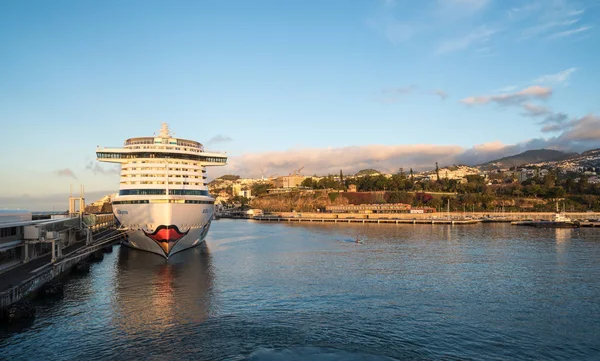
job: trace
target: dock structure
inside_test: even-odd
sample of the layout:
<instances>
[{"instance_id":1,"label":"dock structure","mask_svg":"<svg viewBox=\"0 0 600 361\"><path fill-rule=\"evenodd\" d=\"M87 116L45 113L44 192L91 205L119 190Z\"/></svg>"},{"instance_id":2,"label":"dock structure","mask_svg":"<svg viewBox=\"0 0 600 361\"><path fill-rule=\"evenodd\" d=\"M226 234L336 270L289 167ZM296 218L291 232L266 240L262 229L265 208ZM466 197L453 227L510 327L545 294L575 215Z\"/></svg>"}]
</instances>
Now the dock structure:
<instances>
[{"instance_id":1,"label":"dock structure","mask_svg":"<svg viewBox=\"0 0 600 361\"><path fill-rule=\"evenodd\" d=\"M320 223L335 223L350 224L354 223L367 224L430 224L465 225L483 223L512 223L532 219L552 219L554 213L547 212L543 213L538 212L534 213L491 214L483 212L477 213L450 212L446 213L367 213L338 213L316 212L282 212L255 216L250 218L258 221L271 222L297 222ZM581 212L569 214L572 218L577 220L581 227L600 227L600 213Z\"/></svg>"},{"instance_id":2,"label":"dock structure","mask_svg":"<svg viewBox=\"0 0 600 361\"><path fill-rule=\"evenodd\" d=\"M73 266L87 259L95 252L100 251L105 247L120 242L122 234L114 229L109 229L100 231L92 237L92 242L83 239L65 248L60 258L53 259L56 255L48 254L13 268L3 273L0 278L0 309L5 308L25 298L40 288L45 284L70 271Z\"/></svg>"},{"instance_id":3,"label":"dock structure","mask_svg":"<svg viewBox=\"0 0 600 361\"><path fill-rule=\"evenodd\" d=\"M31 212L2 212L0 219L0 250L2 257L0 264L0 310L23 299L48 282L68 271L74 265L102 248L120 241L121 233L117 231L113 214L86 214L78 210L67 214L47 215L48 219L33 220Z\"/></svg>"},{"instance_id":4,"label":"dock structure","mask_svg":"<svg viewBox=\"0 0 600 361\"><path fill-rule=\"evenodd\" d=\"M482 221L478 219L448 219L444 218L430 219L418 219L374 218L319 218L297 217L284 217L262 216L255 216L253 220L272 222L299 222L332 223L342 223L381 224L436 224L459 225L476 224Z\"/></svg>"}]
</instances>

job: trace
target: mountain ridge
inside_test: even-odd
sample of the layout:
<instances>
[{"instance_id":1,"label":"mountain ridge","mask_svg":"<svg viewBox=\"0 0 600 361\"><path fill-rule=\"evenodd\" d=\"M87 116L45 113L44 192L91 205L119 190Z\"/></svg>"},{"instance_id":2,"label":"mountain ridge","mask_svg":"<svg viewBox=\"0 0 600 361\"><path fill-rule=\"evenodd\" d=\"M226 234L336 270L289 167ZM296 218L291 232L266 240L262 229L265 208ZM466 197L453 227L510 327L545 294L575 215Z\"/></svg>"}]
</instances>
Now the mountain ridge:
<instances>
[{"instance_id":1,"label":"mountain ridge","mask_svg":"<svg viewBox=\"0 0 600 361\"><path fill-rule=\"evenodd\" d=\"M561 151L548 149L537 149L533 150L529 150L514 155L508 156L493 160L478 165L475 167L484 168L508 168L512 167L545 162L553 162L560 161L579 156L579 153L569 153Z\"/></svg>"}]
</instances>

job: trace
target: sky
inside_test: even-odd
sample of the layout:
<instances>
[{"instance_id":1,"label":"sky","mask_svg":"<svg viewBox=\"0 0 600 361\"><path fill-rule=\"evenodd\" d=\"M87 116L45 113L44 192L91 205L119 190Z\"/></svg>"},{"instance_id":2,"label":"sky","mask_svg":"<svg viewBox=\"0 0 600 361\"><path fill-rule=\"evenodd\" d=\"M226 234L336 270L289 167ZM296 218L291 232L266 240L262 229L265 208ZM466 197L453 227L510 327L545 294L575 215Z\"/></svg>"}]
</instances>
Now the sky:
<instances>
[{"instance_id":1,"label":"sky","mask_svg":"<svg viewBox=\"0 0 600 361\"><path fill-rule=\"evenodd\" d=\"M37 1L5 0L0 2L0 118L3 140L0 144L0 209L58 210L67 209L69 189L84 185L88 203L119 189L119 167L95 161L96 146L121 146L126 138L152 135L166 121L177 137L201 141L207 150L228 152L228 166L209 168L209 177L235 173L244 177L283 176L301 168L304 175L349 174L368 168L394 173L398 168L422 170L453 164L475 164L530 149L546 148L578 152L600 147L600 49L600 2L592 0L359 0L269 1L265 0L191 1Z\"/></svg>"}]
</instances>

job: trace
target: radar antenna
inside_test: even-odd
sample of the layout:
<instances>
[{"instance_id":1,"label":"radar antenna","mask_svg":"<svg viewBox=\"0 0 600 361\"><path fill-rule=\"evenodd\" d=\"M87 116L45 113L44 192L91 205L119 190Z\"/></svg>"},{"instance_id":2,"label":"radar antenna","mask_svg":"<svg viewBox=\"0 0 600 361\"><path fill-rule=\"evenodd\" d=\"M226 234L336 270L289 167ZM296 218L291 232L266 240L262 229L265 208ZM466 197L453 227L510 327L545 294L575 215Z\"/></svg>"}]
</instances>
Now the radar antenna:
<instances>
[{"instance_id":1,"label":"radar antenna","mask_svg":"<svg viewBox=\"0 0 600 361\"><path fill-rule=\"evenodd\" d=\"M165 138L171 137L170 136L170 131L167 123L161 123L160 136L160 137Z\"/></svg>"}]
</instances>

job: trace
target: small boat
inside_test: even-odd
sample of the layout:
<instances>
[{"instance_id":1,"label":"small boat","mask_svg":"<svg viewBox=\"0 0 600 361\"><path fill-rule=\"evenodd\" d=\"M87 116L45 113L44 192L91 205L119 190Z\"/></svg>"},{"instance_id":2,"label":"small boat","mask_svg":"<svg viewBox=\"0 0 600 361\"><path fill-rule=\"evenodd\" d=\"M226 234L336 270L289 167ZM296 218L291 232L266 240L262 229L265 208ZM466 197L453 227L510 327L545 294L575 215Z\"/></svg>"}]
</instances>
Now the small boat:
<instances>
[{"instance_id":1,"label":"small boat","mask_svg":"<svg viewBox=\"0 0 600 361\"><path fill-rule=\"evenodd\" d=\"M534 227L557 228L576 228L580 226L579 222L574 221L562 213L559 212L555 214L553 219L549 221L538 221L532 222Z\"/></svg>"},{"instance_id":2,"label":"small boat","mask_svg":"<svg viewBox=\"0 0 600 361\"><path fill-rule=\"evenodd\" d=\"M552 220L533 220L510 222L514 225L531 226L541 228L576 228L580 227L580 222L572 220L562 212L558 211L558 203L557 205L557 209Z\"/></svg>"}]
</instances>

